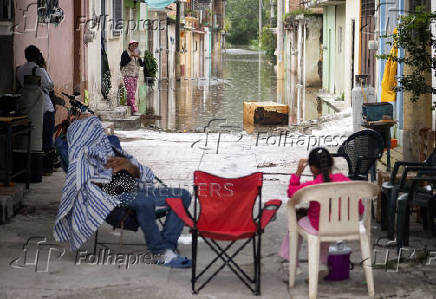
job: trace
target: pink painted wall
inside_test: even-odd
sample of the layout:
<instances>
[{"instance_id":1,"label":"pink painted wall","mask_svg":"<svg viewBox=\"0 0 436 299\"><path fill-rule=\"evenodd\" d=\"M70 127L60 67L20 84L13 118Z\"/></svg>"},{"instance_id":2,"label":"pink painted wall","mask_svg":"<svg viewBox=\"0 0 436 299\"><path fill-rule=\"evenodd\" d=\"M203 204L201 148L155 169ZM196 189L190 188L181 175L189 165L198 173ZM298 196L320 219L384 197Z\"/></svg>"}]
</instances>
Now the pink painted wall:
<instances>
[{"instance_id":1,"label":"pink painted wall","mask_svg":"<svg viewBox=\"0 0 436 299\"><path fill-rule=\"evenodd\" d=\"M47 69L54 83L56 92L65 92L72 93L73 89L73 75L74 57L73 53L74 47L74 38L73 34L74 26L74 6L73 2L78 0L59 0L59 6L64 10L64 19L59 25L51 24L37 24L37 9L35 0L23 0L19 1L15 1L15 10L16 26L14 40L15 66L19 66L25 63L24 50L27 46L33 44L41 50L47 62Z\"/></svg>"}]
</instances>

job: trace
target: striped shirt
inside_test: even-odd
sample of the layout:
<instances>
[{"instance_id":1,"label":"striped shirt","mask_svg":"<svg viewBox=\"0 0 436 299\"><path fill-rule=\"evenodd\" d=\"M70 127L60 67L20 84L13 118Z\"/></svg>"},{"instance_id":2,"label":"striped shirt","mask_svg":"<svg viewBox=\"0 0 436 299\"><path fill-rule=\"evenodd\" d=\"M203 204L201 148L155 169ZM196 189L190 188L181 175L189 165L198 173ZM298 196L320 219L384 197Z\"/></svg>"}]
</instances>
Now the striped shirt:
<instances>
[{"instance_id":1,"label":"striped shirt","mask_svg":"<svg viewBox=\"0 0 436 299\"><path fill-rule=\"evenodd\" d=\"M119 198L111 196L101 190L95 183L105 184L110 182L112 178L112 170L104 167L108 157L114 156L114 152L101 124L100 120L96 117L91 117L86 119L74 121L70 126L67 133L69 166L64 185L60 204L54 227L54 236L57 241L69 241L72 250L77 250L91 237L113 209L120 204ZM142 165L129 154L122 152L130 161L140 169L140 176L137 180L138 188L142 189L153 184L154 175L148 167Z\"/></svg>"}]
</instances>

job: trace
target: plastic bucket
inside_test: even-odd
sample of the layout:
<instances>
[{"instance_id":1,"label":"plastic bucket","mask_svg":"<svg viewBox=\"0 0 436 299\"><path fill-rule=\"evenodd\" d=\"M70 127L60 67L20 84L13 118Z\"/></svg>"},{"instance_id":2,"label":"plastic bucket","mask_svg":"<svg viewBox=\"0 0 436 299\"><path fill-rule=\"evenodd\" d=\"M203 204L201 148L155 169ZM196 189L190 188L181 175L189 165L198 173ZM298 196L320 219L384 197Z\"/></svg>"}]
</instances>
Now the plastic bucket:
<instances>
[{"instance_id":1,"label":"plastic bucket","mask_svg":"<svg viewBox=\"0 0 436 299\"><path fill-rule=\"evenodd\" d=\"M349 271L353 268L350 262L351 249L346 247L342 242L337 242L336 246L330 247L329 252L328 260L329 274L325 278L325 280L334 281L339 281L349 279Z\"/></svg>"}]
</instances>

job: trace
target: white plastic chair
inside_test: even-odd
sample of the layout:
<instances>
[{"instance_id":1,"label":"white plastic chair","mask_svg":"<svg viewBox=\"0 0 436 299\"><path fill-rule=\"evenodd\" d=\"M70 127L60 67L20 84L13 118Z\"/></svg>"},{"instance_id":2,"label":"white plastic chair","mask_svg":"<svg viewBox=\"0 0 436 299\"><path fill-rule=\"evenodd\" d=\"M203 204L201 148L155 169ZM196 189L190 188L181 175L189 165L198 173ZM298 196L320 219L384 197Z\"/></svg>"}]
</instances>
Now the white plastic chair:
<instances>
[{"instance_id":1,"label":"white plastic chair","mask_svg":"<svg viewBox=\"0 0 436 299\"><path fill-rule=\"evenodd\" d=\"M367 283L369 296L374 297L374 286L373 275L371 265L370 233L371 229L370 200L374 199L378 194L380 189L377 185L367 182L361 181L353 181L349 182L326 183L306 187L296 192L292 198L288 200L289 238L289 287L291 288L295 285L296 267L298 233L308 240L309 286L309 298L313 299L317 297L319 263L320 249L320 242L329 242L341 240L360 240L363 264ZM316 201L320 203L319 231L317 236L308 233L298 226L296 216L296 205L309 202ZM359 198L365 206L364 218L359 222Z\"/></svg>"}]
</instances>

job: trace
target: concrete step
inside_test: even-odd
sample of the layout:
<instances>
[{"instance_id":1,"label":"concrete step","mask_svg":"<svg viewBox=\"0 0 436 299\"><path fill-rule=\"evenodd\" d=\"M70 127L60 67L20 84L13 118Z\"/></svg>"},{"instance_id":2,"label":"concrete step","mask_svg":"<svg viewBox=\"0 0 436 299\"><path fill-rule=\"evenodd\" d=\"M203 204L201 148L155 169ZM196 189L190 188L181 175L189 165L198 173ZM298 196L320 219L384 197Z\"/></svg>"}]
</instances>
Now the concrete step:
<instances>
[{"instance_id":1,"label":"concrete step","mask_svg":"<svg viewBox=\"0 0 436 299\"><path fill-rule=\"evenodd\" d=\"M113 105L108 101L99 101L95 104L97 105L93 107L93 110L97 111L98 110L105 111L109 111L113 109Z\"/></svg>"},{"instance_id":2,"label":"concrete step","mask_svg":"<svg viewBox=\"0 0 436 299\"><path fill-rule=\"evenodd\" d=\"M3 186L0 187L0 224L5 223L11 218L15 216L21 205L22 199L23 201L25 187L24 184L17 184L14 186L7 187Z\"/></svg>"},{"instance_id":3,"label":"concrete step","mask_svg":"<svg viewBox=\"0 0 436 299\"><path fill-rule=\"evenodd\" d=\"M124 118L116 119L114 119L110 120L114 123L114 127L115 129L126 130L133 130L137 129L141 127L141 116L137 115L139 116L131 116Z\"/></svg>"},{"instance_id":4,"label":"concrete step","mask_svg":"<svg viewBox=\"0 0 436 299\"><path fill-rule=\"evenodd\" d=\"M130 111L130 107L124 106L120 106L110 110L100 110L96 111L96 114L100 117L102 121L111 121L117 119L121 119L126 118L131 115Z\"/></svg>"}]
</instances>

